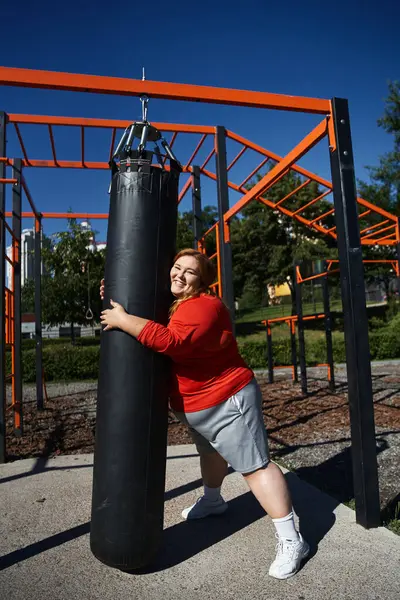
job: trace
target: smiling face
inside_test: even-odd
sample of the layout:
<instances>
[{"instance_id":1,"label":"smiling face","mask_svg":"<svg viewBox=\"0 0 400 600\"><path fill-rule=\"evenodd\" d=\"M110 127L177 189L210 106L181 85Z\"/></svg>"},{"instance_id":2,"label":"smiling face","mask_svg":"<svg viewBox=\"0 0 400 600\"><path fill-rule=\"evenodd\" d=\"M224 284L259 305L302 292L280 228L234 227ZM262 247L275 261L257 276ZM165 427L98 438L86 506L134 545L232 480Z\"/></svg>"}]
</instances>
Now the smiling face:
<instances>
[{"instance_id":1,"label":"smiling face","mask_svg":"<svg viewBox=\"0 0 400 600\"><path fill-rule=\"evenodd\" d=\"M170 272L171 282L171 293L177 298L183 297L198 291L201 286L201 276L198 262L194 256L184 255L177 259Z\"/></svg>"}]
</instances>

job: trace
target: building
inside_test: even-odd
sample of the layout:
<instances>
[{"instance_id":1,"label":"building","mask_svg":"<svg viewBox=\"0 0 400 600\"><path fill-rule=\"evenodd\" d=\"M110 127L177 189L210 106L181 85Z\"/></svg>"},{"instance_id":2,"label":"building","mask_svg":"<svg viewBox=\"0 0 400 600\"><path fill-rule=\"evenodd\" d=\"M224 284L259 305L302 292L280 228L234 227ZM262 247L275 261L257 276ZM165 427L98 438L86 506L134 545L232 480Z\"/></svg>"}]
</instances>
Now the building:
<instances>
[{"instance_id":1,"label":"building","mask_svg":"<svg viewBox=\"0 0 400 600\"><path fill-rule=\"evenodd\" d=\"M89 244L88 249L92 251L96 250L100 251L106 248L106 242L100 242L96 241L94 232L93 232L90 221L84 221L80 223L80 225L83 230L88 231L91 233L90 245Z\"/></svg>"},{"instance_id":2,"label":"building","mask_svg":"<svg viewBox=\"0 0 400 600\"><path fill-rule=\"evenodd\" d=\"M34 229L23 229L21 233L21 287L28 281L34 278L34 257L35 237L35 233ZM6 285L10 290L12 287L12 265L7 261L6 264ZM6 248L7 255L12 261L12 247L11 245Z\"/></svg>"}]
</instances>

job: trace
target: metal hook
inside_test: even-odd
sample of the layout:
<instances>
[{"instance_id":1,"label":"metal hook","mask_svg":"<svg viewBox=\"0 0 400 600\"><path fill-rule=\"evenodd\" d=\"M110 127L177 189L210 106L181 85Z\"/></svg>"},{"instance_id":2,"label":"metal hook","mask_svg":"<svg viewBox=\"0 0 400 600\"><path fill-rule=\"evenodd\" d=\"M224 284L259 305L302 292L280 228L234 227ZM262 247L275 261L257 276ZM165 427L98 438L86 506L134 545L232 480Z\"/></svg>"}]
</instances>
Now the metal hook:
<instances>
[{"instance_id":1,"label":"metal hook","mask_svg":"<svg viewBox=\"0 0 400 600\"><path fill-rule=\"evenodd\" d=\"M143 122L147 122L147 116L149 99L148 96L144 95L140 97L140 98L142 105L142 120Z\"/></svg>"}]
</instances>

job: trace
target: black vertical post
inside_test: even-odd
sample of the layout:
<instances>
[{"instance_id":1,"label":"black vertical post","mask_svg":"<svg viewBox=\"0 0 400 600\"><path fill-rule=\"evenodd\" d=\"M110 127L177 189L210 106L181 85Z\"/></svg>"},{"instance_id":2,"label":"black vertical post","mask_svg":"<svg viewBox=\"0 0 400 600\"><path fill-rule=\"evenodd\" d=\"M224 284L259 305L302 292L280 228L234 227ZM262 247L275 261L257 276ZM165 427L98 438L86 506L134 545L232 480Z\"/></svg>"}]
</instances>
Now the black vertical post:
<instances>
[{"instance_id":1,"label":"black vertical post","mask_svg":"<svg viewBox=\"0 0 400 600\"><path fill-rule=\"evenodd\" d=\"M6 391L5 378L6 374L5 369L5 255L6 251L5 232L5 217L0 217L0 463L4 463L6 459ZM0 110L0 157L6 157L6 113ZM5 213L5 196L6 184L0 182L0 211L3 216ZM0 162L0 179L6 179L6 166L4 162Z\"/></svg>"},{"instance_id":2,"label":"black vertical post","mask_svg":"<svg viewBox=\"0 0 400 600\"><path fill-rule=\"evenodd\" d=\"M333 356L332 333L332 321L330 309L330 304L328 280L328 274L321 278L323 298L324 314L325 315L324 320L326 343L327 363L329 366L329 388L332 392L335 388L334 367Z\"/></svg>"},{"instance_id":3,"label":"black vertical post","mask_svg":"<svg viewBox=\"0 0 400 600\"><path fill-rule=\"evenodd\" d=\"M233 321L235 313L232 266L232 253L230 241L226 239L224 223L224 215L229 209L229 195L226 150L226 129L222 126L217 126L215 137L216 159L217 186L219 229L221 270L222 286L222 294L223 298L230 310Z\"/></svg>"},{"instance_id":4,"label":"black vertical post","mask_svg":"<svg viewBox=\"0 0 400 600\"><path fill-rule=\"evenodd\" d=\"M14 288L13 292L14 310L14 350L15 354L14 371L15 393L15 408L20 418L20 424L15 429L15 434L22 435L23 430L22 415L22 359L21 336L21 253L21 235L22 231L21 222L22 186L21 188L22 168L22 159L15 159L13 164L12 175L13 179L17 179L17 183L13 184L12 193L12 228L14 237L13 242L17 247L16 260L14 264Z\"/></svg>"},{"instance_id":5,"label":"black vertical post","mask_svg":"<svg viewBox=\"0 0 400 600\"><path fill-rule=\"evenodd\" d=\"M201 216L202 212L201 197L200 166L192 166L192 203L193 221L194 243L194 249L198 250L198 243L201 237L202 233L202 221Z\"/></svg>"},{"instance_id":6,"label":"black vertical post","mask_svg":"<svg viewBox=\"0 0 400 600\"><path fill-rule=\"evenodd\" d=\"M294 378L294 383L298 382L297 359L296 336L296 330L295 323L292 319L289 324L290 324L291 347L291 359L293 368Z\"/></svg>"},{"instance_id":7,"label":"black vertical post","mask_svg":"<svg viewBox=\"0 0 400 600\"><path fill-rule=\"evenodd\" d=\"M42 342L42 321L41 298L41 267L42 263L41 252L41 216L36 216L35 221L35 271L34 275L35 289L35 329L36 351L36 391L37 407L40 411L44 408L43 399L43 365Z\"/></svg>"},{"instance_id":8,"label":"black vertical post","mask_svg":"<svg viewBox=\"0 0 400 600\"><path fill-rule=\"evenodd\" d=\"M307 394L307 374L305 352L305 341L303 317L302 292L301 284L297 280L297 264L294 265L294 280L296 305L299 345L299 358L301 382L301 389L304 394Z\"/></svg>"},{"instance_id":9,"label":"black vertical post","mask_svg":"<svg viewBox=\"0 0 400 600\"><path fill-rule=\"evenodd\" d=\"M396 247L397 253L397 287L399 295L400 295L400 217L398 217L397 220L397 243Z\"/></svg>"},{"instance_id":10,"label":"black vertical post","mask_svg":"<svg viewBox=\"0 0 400 600\"><path fill-rule=\"evenodd\" d=\"M273 357L273 354L271 329L271 328L268 322L267 322L266 326L267 348L268 373L268 381L271 385L274 381Z\"/></svg>"},{"instance_id":11,"label":"black vertical post","mask_svg":"<svg viewBox=\"0 0 400 600\"><path fill-rule=\"evenodd\" d=\"M332 98L332 114L337 148L332 148L330 153L337 237L340 265L340 274L343 306L346 353L352 448L352 460L356 514L356 522L368 528L380 525L380 510L372 385L363 262L356 197L356 189L348 103L345 99Z\"/></svg>"}]
</instances>

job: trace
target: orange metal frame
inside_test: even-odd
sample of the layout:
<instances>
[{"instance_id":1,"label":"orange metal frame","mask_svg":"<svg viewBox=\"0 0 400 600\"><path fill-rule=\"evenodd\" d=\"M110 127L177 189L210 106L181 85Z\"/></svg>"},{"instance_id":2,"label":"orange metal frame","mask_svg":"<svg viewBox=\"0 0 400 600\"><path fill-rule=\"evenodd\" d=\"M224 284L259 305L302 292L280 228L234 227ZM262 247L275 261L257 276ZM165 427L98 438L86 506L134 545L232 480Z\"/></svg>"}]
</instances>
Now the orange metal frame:
<instances>
[{"instance_id":1,"label":"orange metal frame","mask_svg":"<svg viewBox=\"0 0 400 600\"><path fill-rule=\"evenodd\" d=\"M339 265L339 260L335 259L330 259L326 261L327 265L327 270L321 273L304 278L301 275L299 266L296 266L296 271L297 283L302 283L320 278L335 273L337 273L341 270L338 268L332 270L332 265L337 264ZM400 271L397 259L367 259L363 260L363 264L386 264L391 266L396 274L397 277L400 277ZM303 321L305 318L303 316Z\"/></svg>"},{"instance_id":2,"label":"orange metal frame","mask_svg":"<svg viewBox=\"0 0 400 600\"><path fill-rule=\"evenodd\" d=\"M275 210L332 239L336 239L336 227L327 226L325 219L334 214L334 208L328 210L324 209L316 216L315 211L319 203L332 192L332 183L301 167L296 164L306 152L327 136L331 151L337 147L333 127L331 101L324 99L309 98L250 91L181 84L12 68L0 67L0 85L9 86L132 96L146 95L152 98L213 103L318 114L323 116L322 121L286 156L282 157L230 131L226 131L227 137L239 145L238 152L228 166L228 174L249 149L260 155L260 163L239 183L229 180L229 187L244 195L224 216L223 241L229 241L229 221L252 200L256 200ZM70 168L108 170L115 145L117 130L126 128L131 121L20 114L7 114L7 124L13 126L20 145L23 158L23 167ZM390 246L400 243L400 233L396 217L390 213L358 197L359 218L364 224L361 233L361 245L381 245ZM153 123L161 132L171 134L170 145L175 144L178 134L196 134L200 137L182 171L190 174L179 195L179 203L191 187L192 164L208 138L214 138L214 145L199 169L201 173L213 180L217 179L216 173L206 168L215 154L216 127L160 123ZM60 160L57 152L53 127L74 127L80 130L81 148L78 156L71 160ZM36 125L47 129L52 157L41 158L28 156L22 130L25 125ZM110 130L110 143L108 153L97 161L88 161L85 154L86 132L90 127ZM41 218L73 218L108 219L107 213L74 213L56 212L38 213L23 177L21 182L33 212L23 212L22 217L35 217L35 228L40 227ZM301 182L297 188L276 202L269 201L267 194L273 186L291 171L299 176ZM297 193L308 186L312 182L316 182L322 189L320 194L313 200L295 209L290 207L290 202ZM217 252L213 257L217 260L217 279L213 288L221 295L221 263L219 253L219 229L216 223L202 238L198 246L204 251L204 237L216 228ZM8 290L7 323L8 339L12 340L13 301L12 290ZM272 167L250 191L244 187L268 162ZM13 237L13 261L18 258L18 246ZM11 158L3 156L0 161L8 166L15 164ZM7 227L6 218L11 216L10 211L0 215ZM0 183L13 183L17 180L3 178ZM307 214L312 207L312 215Z\"/></svg>"},{"instance_id":3,"label":"orange metal frame","mask_svg":"<svg viewBox=\"0 0 400 600\"><path fill-rule=\"evenodd\" d=\"M261 161L242 182L228 181L228 187L244 195L224 216L224 236L229 241L229 221L254 199L261 202L270 208L292 218L323 235L336 239L335 227L330 227L323 222L329 216L334 215L334 208L328 211L324 210L316 217L315 213L318 203L332 192L332 183L301 167L296 164L304 154L330 133L331 117L326 117L284 158L228 130L227 137L239 145L239 150L228 166L228 172L238 163L248 149L252 150L260 155ZM24 167L77 168L107 170L114 148L117 130L126 128L130 121L122 120L97 119L16 114L8 114L8 122L14 126L20 144ZM372 219L371 224L361 230L361 245L381 245L390 246L400 242L400 234L395 216L361 198L356 198L360 209L359 218L365 222L367 218ZM179 194L179 202L184 198L191 186L191 177L192 165L200 149L209 137L215 137L215 127L194 125L158 123L153 124L163 132L171 134L170 144L175 142L178 134L196 134L200 136L186 164L183 165L183 171L189 175ZM60 160L57 156L53 127L74 127L81 130L81 147L79 159L71 160ZM22 127L27 124L47 127L51 149L52 158L32 158L28 156L22 133ZM97 161L88 161L85 156L85 136L86 128L108 129L110 133L110 145L107 157ZM291 170L303 180L297 188L275 203L268 199L267 192ZM315 182L324 189L317 197L302 206L292 209L288 203L299 192L311 183ZM249 191L244 186L268 161L273 165L270 171ZM215 143L207 157L200 167L200 172L212 180L217 181L217 174L206 167L215 153ZM45 213L42 217L63 218L65 213ZM106 214L84 215L89 218L107 218ZM0 157L8 166L13 164L12 158ZM312 219L306 212L312 207ZM26 212L23 216L33 216ZM0 85L2 71L0 67Z\"/></svg>"},{"instance_id":4,"label":"orange metal frame","mask_svg":"<svg viewBox=\"0 0 400 600\"><path fill-rule=\"evenodd\" d=\"M292 315L290 316L280 317L261 321L261 323L267 327L268 334L271 335L272 331L271 328L271 324L284 322L288 325L291 333L295 333L295 328L298 321L298 315ZM305 321L316 320L320 319L325 318L325 314L317 314L311 315L303 316L302 320ZM282 366L274 366L273 369L279 369L290 368L292 371L292 380L295 381L295 371L296 367L293 365L284 365ZM318 367L327 367L328 381L331 381L331 369L329 364L325 363L321 363L316 365Z\"/></svg>"}]
</instances>

